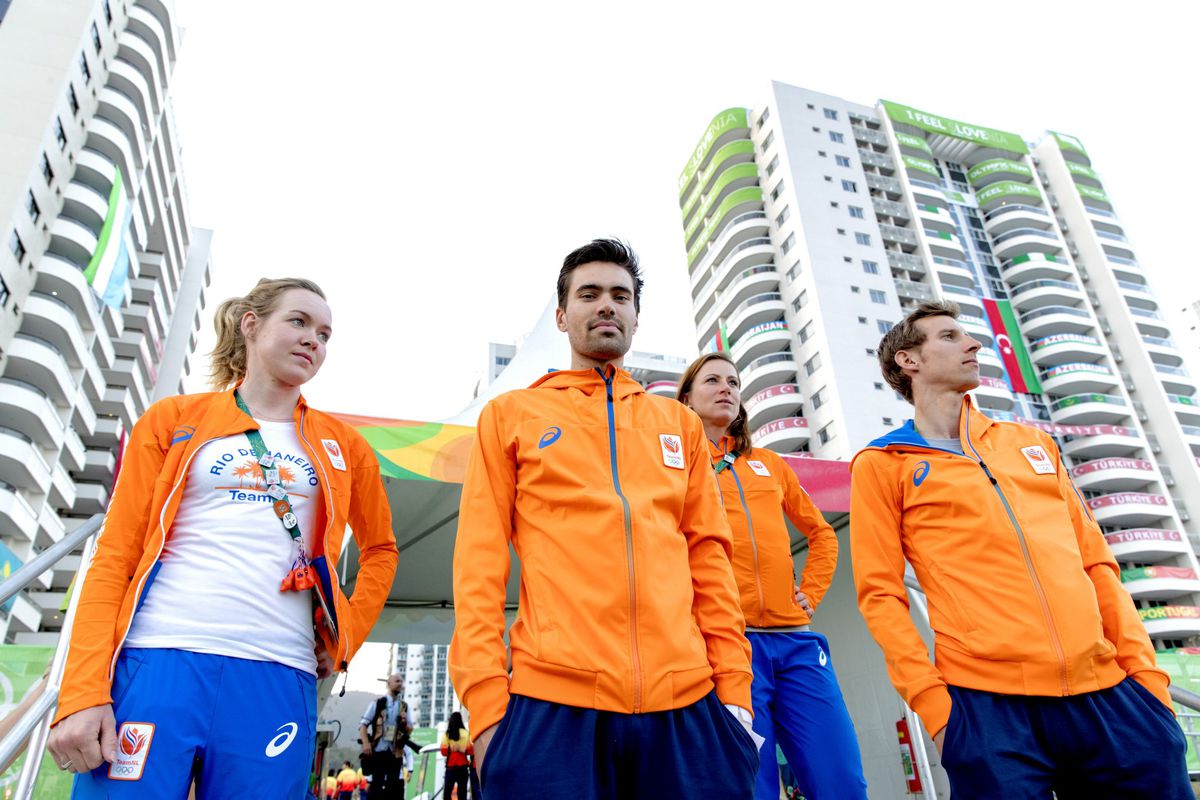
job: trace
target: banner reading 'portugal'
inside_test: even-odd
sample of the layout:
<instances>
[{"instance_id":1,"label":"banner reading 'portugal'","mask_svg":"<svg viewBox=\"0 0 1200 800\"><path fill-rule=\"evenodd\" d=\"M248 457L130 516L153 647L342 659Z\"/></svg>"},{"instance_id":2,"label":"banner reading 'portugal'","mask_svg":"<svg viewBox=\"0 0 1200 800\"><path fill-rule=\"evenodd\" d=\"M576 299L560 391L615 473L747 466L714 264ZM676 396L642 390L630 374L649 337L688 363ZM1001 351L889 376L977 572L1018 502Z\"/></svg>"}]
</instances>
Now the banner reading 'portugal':
<instances>
[{"instance_id":1,"label":"banner reading 'portugal'","mask_svg":"<svg viewBox=\"0 0 1200 800\"><path fill-rule=\"evenodd\" d=\"M995 336L996 349L999 353L1013 391L1023 393L1042 394L1042 387L1025 346L1010 301L982 300L991 327Z\"/></svg>"}]
</instances>

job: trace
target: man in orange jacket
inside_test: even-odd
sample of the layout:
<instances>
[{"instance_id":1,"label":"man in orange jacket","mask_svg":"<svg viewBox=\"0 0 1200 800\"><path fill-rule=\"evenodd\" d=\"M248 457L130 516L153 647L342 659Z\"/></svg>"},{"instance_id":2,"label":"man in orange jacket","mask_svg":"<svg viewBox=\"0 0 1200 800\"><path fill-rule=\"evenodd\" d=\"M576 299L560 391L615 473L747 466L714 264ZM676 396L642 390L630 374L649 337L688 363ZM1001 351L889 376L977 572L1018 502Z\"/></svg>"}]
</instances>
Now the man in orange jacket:
<instances>
[{"instance_id":1,"label":"man in orange jacket","mask_svg":"<svg viewBox=\"0 0 1200 800\"><path fill-rule=\"evenodd\" d=\"M456 626L450 652L450 675L470 713L484 791L498 797L657 798L695 793L732 798L750 798L758 754L750 732L750 651L731 567L732 539L715 484L701 421L675 400L648 395L621 367L637 325L642 283L635 253L617 240L596 240L567 255L558 279L557 324L571 342L572 370L551 372L529 387L493 399L482 411L464 485L453 568ZM519 608L510 632L512 676L506 668L504 606L511 543L522 565Z\"/></svg>"},{"instance_id":2,"label":"man in orange jacket","mask_svg":"<svg viewBox=\"0 0 1200 800\"><path fill-rule=\"evenodd\" d=\"M1100 530L1067 475L1052 437L1032 427L989 419L974 408L965 393L978 386L977 341L962 331L954 303L922 303L884 337L877 352L885 379L914 406L914 420L871 443L852 462L851 551L860 608L885 657L895 688L921 717L939 750L955 796L978 798L1111 797L1168 800L1192 798L1184 759L1185 739L1171 711L1167 674L1157 668L1153 649ZM926 594L935 640L934 663L910 616L904 581L905 561L909 562Z\"/></svg>"}]
</instances>

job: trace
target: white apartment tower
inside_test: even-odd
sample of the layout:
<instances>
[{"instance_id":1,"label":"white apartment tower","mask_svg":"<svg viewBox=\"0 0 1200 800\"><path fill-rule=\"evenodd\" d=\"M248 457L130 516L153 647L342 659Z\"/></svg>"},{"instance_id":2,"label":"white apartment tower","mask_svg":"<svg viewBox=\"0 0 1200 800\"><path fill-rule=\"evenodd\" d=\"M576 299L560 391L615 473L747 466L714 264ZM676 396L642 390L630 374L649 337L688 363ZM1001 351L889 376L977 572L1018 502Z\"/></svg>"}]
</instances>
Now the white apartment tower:
<instances>
[{"instance_id":1,"label":"white apartment tower","mask_svg":"<svg viewBox=\"0 0 1200 800\"><path fill-rule=\"evenodd\" d=\"M1200 583L1194 547L1200 532L1183 499L1200 498L1200 400L1176 342L1088 153L1076 137L1047 131L1033 144L1019 136L882 101L874 107L776 82L761 108L730 108L715 116L688 159L678 186L699 346L728 347L741 372L754 441L761 446L841 460L912 415L911 409L880 377L875 350L882 334L924 298L956 300L964 327L983 344L977 405L993 418L1025 421L1053 432L1081 491L1123 567L1122 576L1159 648L1187 645L1200 631Z\"/></svg>"},{"instance_id":2,"label":"white apartment tower","mask_svg":"<svg viewBox=\"0 0 1200 800\"><path fill-rule=\"evenodd\" d=\"M56 541L85 518L106 508L126 432L155 398L179 392L189 364L209 275L210 232L191 228L169 91L180 35L171 0L4 0L0 5L0 221L6 246L0 252L0 561L12 569ZM54 641L67 585L80 560L69 557L0 612L0 642L47 643Z\"/></svg>"},{"instance_id":3,"label":"white apartment tower","mask_svg":"<svg viewBox=\"0 0 1200 800\"><path fill-rule=\"evenodd\" d=\"M449 646L428 644L401 644L396 647L396 661L392 672L401 672L405 677L404 701L408 704L410 722L416 727L437 727L446 722L451 712L462 710L462 704L455 693L450 680L447 663Z\"/></svg>"}]
</instances>

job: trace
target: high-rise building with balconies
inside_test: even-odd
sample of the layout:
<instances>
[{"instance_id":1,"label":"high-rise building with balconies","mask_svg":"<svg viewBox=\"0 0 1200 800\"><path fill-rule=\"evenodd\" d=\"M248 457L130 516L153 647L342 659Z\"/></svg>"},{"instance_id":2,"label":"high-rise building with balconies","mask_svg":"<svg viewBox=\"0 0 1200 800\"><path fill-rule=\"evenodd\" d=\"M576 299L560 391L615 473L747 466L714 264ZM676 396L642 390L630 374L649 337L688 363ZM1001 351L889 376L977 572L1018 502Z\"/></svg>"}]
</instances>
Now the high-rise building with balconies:
<instances>
[{"instance_id":1,"label":"high-rise building with balconies","mask_svg":"<svg viewBox=\"0 0 1200 800\"><path fill-rule=\"evenodd\" d=\"M404 701L408 704L410 722L416 727L436 727L446 722L450 714L463 708L451 684L447 664L449 645L421 644L401 644L396 646L396 658L393 671L402 673L405 677Z\"/></svg>"},{"instance_id":2,"label":"high-rise building with balconies","mask_svg":"<svg viewBox=\"0 0 1200 800\"><path fill-rule=\"evenodd\" d=\"M912 415L911 409L880 377L875 349L883 333L923 299L942 298L958 302L964 328L983 343L975 403L993 418L1028 422L1055 434L1072 475L1103 530L1149 631L1160 647L1179 646L1200 634L1200 583L1194 547L1200 540L1200 524L1190 516L1200 494L1200 406L1198 390L1089 153L1076 137L1047 131L1032 144L1015 134L955 120L883 100L873 107L775 81L761 107L726 109L714 117L687 161L678 185L699 346L728 347L742 374L744 396L756 445L840 460Z\"/></svg>"},{"instance_id":3,"label":"high-rise building with balconies","mask_svg":"<svg viewBox=\"0 0 1200 800\"><path fill-rule=\"evenodd\" d=\"M0 5L0 218L7 247L0 254L0 559L14 567L53 543L91 514L105 510L125 434L153 399L179 392L196 339L204 290L209 281L209 231L191 228L171 102L171 79L179 45L179 31L171 0L64 0L52 3L18 0ZM65 559L0 612L0 642L39 643L55 639L67 584L80 562L77 556Z\"/></svg>"}]
</instances>

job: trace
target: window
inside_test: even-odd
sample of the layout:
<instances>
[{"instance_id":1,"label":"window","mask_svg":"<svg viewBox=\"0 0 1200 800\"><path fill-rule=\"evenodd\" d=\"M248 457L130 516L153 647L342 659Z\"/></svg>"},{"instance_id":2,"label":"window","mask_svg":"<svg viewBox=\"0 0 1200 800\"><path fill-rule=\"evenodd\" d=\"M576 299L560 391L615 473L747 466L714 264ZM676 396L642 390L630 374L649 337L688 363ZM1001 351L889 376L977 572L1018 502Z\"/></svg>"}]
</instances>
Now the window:
<instances>
[{"instance_id":1,"label":"window","mask_svg":"<svg viewBox=\"0 0 1200 800\"><path fill-rule=\"evenodd\" d=\"M824 179L827 182L832 182L832 176L826 175L825 174Z\"/></svg>"},{"instance_id":2,"label":"window","mask_svg":"<svg viewBox=\"0 0 1200 800\"><path fill-rule=\"evenodd\" d=\"M822 387L810 397L810 405L815 410L825 403L825 399L823 395L826 387Z\"/></svg>"},{"instance_id":3,"label":"window","mask_svg":"<svg viewBox=\"0 0 1200 800\"><path fill-rule=\"evenodd\" d=\"M857 319L859 324L867 324L868 320L867 317L863 316L859 316Z\"/></svg>"},{"instance_id":4,"label":"window","mask_svg":"<svg viewBox=\"0 0 1200 800\"><path fill-rule=\"evenodd\" d=\"M808 110L815 110L815 106L813 104L809 103L807 104L806 105Z\"/></svg>"},{"instance_id":5,"label":"window","mask_svg":"<svg viewBox=\"0 0 1200 800\"><path fill-rule=\"evenodd\" d=\"M1 276L0 279L0 306L6 305L10 294L6 283Z\"/></svg>"},{"instance_id":6,"label":"window","mask_svg":"<svg viewBox=\"0 0 1200 800\"><path fill-rule=\"evenodd\" d=\"M790 234L781 245L781 252L786 255L795 245L795 238L794 234Z\"/></svg>"},{"instance_id":7,"label":"window","mask_svg":"<svg viewBox=\"0 0 1200 800\"><path fill-rule=\"evenodd\" d=\"M805 343L811 337L814 323L810 321L802 327L798 337L801 344Z\"/></svg>"},{"instance_id":8,"label":"window","mask_svg":"<svg viewBox=\"0 0 1200 800\"><path fill-rule=\"evenodd\" d=\"M825 119L836 120L838 119L838 115L836 111L828 108L823 109Z\"/></svg>"},{"instance_id":9,"label":"window","mask_svg":"<svg viewBox=\"0 0 1200 800\"><path fill-rule=\"evenodd\" d=\"M761 129L765 122L769 119L770 115L769 108L764 110L762 114L759 118L756 124L757 129Z\"/></svg>"},{"instance_id":10,"label":"window","mask_svg":"<svg viewBox=\"0 0 1200 800\"><path fill-rule=\"evenodd\" d=\"M829 205L833 208L839 208L840 204L839 203L835 201L831 201Z\"/></svg>"},{"instance_id":11,"label":"window","mask_svg":"<svg viewBox=\"0 0 1200 800\"><path fill-rule=\"evenodd\" d=\"M852 263L853 259L852 258L848 256L844 256L842 260L846 263Z\"/></svg>"},{"instance_id":12,"label":"window","mask_svg":"<svg viewBox=\"0 0 1200 800\"><path fill-rule=\"evenodd\" d=\"M92 41L98 56L102 51L102 44L101 39L97 25L93 22L90 29Z\"/></svg>"},{"instance_id":13,"label":"window","mask_svg":"<svg viewBox=\"0 0 1200 800\"><path fill-rule=\"evenodd\" d=\"M761 151L765 153L769 149L773 143L774 139L773 131L768 133L767 137L763 141L761 147Z\"/></svg>"},{"instance_id":14,"label":"window","mask_svg":"<svg viewBox=\"0 0 1200 800\"><path fill-rule=\"evenodd\" d=\"M25 207L31 218L32 222L36 224L40 218L40 209L31 190L27 192Z\"/></svg>"},{"instance_id":15,"label":"window","mask_svg":"<svg viewBox=\"0 0 1200 800\"><path fill-rule=\"evenodd\" d=\"M54 173L52 169L47 155L43 151L41 163L41 171L48 185L52 184L54 177Z\"/></svg>"},{"instance_id":16,"label":"window","mask_svg":"<svg viewBox=\"0 0 1200 800\"><path fill-rule=\"evenodd\" d=\"M103 10L107 24L111 25L113 21L113 17L109 0L103 0Z\"/></svg>"},{"instance_id":17,"label":"window","mask_svg":"<svg viewBox=\"0 0 1200 800\"><path fill-rule=\"evenodd\" d=\"M807 290L803 290L797 297L794 302L793 305L794 310L798 311L805 306L808 302Z\"/></svg>"},{"instance_id":18,"label":"window","mask_svg":"<svg viewBox=\"0 0 1200 800\"><path fill-rule=\"evenodd\" d=\"M877 327L880 334L887 334L891 330L894 325L892 322L885 320L877 320Z\"/></svg>"},{"instance_id":19,"label":"window","mask_svg":"<svg viewBox=\"0 0 1200 800\"><path fill-rule=\"evenodd\" d=\"M854 206L848 206L848 209L850 217L860 219L865 219L864 209L860 207Z\"/></svg>"},{"instance_id":20,"label":"window","mask_svg":"<svg viewBox=\"0 0 1200 800\"><path fill-rule=\"evenodd\" d=\"M816 133L820 133L821 132L821 128L817 126L812 126L812 131Z\"/></svg>"},{"instance_id":21,"label":"window","mask_svg":"<svg viewBox=\"0 0 1200 800\"><path fill-rule=\"evenodd\" d=\"M846 235L846 230L842 228L837 228L836 231L838 235L842 235L842 236Z\"/></svg>"},{"instance_id":22,"label":"window","mask_svg":"<svg viewBox=\"0 0 1200 800\"><path fill-rule=\"evenodd\" d=\"M887 417L881 417L883 425L891 427L895 424L893 418Z\"/></svg>"},{"instance_id":23,"label":"window","mask_svg":"<svg viewBox=\"0 0 1200 800\"><path fill-rule=\"evenodd\" d=\"M829 139L835 143L844 143L844 137L841 133L834 131L829 131Z\"/></svg>"},{"instance_id":24,"label":"window","mask_svg":"<svg viewBox=\"0 0 1200 800\"><path fill-rule=\"evenodd\" d=\"M838 166L845 167L850 167L851 165L850 159L848 157L841 155L835 155L835 161Z\"/></svg>"},{"instance_id":25,"label":"window","mask_svg":"<svg viewBox=\"0 0 1200 800\"><path fill-rule=\"evenodd\" d=\"M874 289L870 289L870 298L873 303L886 304L886 295L884 291Z\"/></svg>"},{"instance_id":26,"label":"window","mask_svg":"<svg viewBox=\"0 0 1200 800\"><path fill-rule=\"evenodd\" d=\"M874 349L870 348L866 348L865 351L866 355L870 357L874 357L876 356L876 352Z\"/></svg>"},{"instance_id":27,"label":"window","mask_svg":"<svg viewBox=\"0 0 1200 800\"><path fill-rule=\"evenodd\" d=\"M788 281L794 281L802 272L801 264L798 260L791 267L786 274Z\"/></svg>"},{"instance_id":28,"label":"window","mask_svg":"<svg viewBox=\"0 0 1200 800\"><path fill-rule=\"evenodd\" d=\"M812 356L804 365L806 375L811 376L815 371L821 367L821 361L820 354L818 353Z\"/></svg>"},{"instance_id":29,"label":"window","mask_svg":"<svg viewBox=\"0 0 1200 800\"><path fill-rule=\"evenodd\" d=\"M861 232L855 232L855 239L856 243L861 245L870 246L871 244L871 238L868 234Z\"/></svg>"},{"instance_id":30,"label":"window","mask_svg":"<svg viewBox=\"0 0 1200 800\"><path fill-rule=\"evenodd\" d=\"M55 136L57 142L61 150L65 150L67 145L67 139L64 128L62 124L61 119L56 117L54 126Z\"/></svg>"},{"instance_id":31,"label":"window","mask_svg":"<svg viewBox=\"0 0 1200 800\"><path fill-rule=\"evenodd\" d=\"M832 439L834 435L832 431L833 423L830 423L818 431L818 441L823 445L828 443Z\"/></svg>"},{"instance_id":32,"label":"window","mask_svg":"<svg viewBox=\"0 0 1200 800\"><path fill-rule=\"evenodd\" d=\"M782 179L775 187L771 192L770 196L773 201L778 199L780 195L784 189L784 184Z\"/></svg>"},{"instance_id":33,"label":"window","mask_svg":"<svg viewBox=\"0 0 1200 800\"><path fill-rule=\"evenodd\" d=\"M860 294L861 290L859 286L853 286L853 284L850 288L851 293L856 294Z\"/></svg>"},{"instance_id":34,"label":"window","mask_svg":"<svg viewBox=\"0 0 1200 800\"><path fill-rule=\"evenodd\" d=\"M878 391L884 391L884 384L880 382L873 382L873 388Z\"/></svg>"},{"instance_id":35,"label":"window","mask_svg":"<svg viewBox=\"0 0 1200 800\"><path fill-rule=\"evenodd\" d=\"M91 75L85 52L81 52L79 60L79 64L81 72L84 78L85 84L90 82Z\"/></svg>"},{"instance_id":36,"label":"window","mask_svg":"<svg viewBox=\"0 0 1200 800\"><path fill-rule=\"evenodd\" d=\"M843 189L848 192L857 192L857 186L855 182L847 180L842 179L841 184Z\"/></svg>"},{"instance_id":37,"label":"window","mask_svg":"<svg viewBox=\"0 0 1200 800\"><path fill-rule=\"evenodd\" d=\"M79 104L73 84L69 84L67 96L69 105L73 115L78 115L79 111Z\"/></svg>"},{"instance_id":38,"label":"window","mask_svg":"<svg viewBox=\"0 0 1200 800\"><path fill-rule=\"evenodd\" d=\"M9 243L10 249L18 263L22 262L26 254L26 250L17 232L15 230L11 232Z\"/></svg>"},{"instance_id":39,"label":"window","mask_svg":"<svg viewBox=\"0 0 1200 800\"><path fill-rule=\"evenodd\" d=\"M769 162L766 168L766 173L768 177L772 175L774 171L778 168L779 164L779 159L777 155Z\"/></svg>"},{"instance_id":40,"label":"window","mask_svg":"<svg viewBox=\"0 0 1200 800\"><path fill-rule=\"evenodd\" d=\"M827 155L826 151L820 150L818 150L817 153L819 157L827 157Z\"/></svg>"},{"instance_id":41,"label":"window","mask_svg":"<svg viewBox=\"0 0 1200 800\"><path fill-rule=\"evenodd\" d=\"M790 216L790 209L787 205L784 208L776 218L775 222L777 227L781 226Z\"/></svg>"},{"instance_id":42,"label":"window","mask_svg":"<svg viewBox=\"0 0 1200 800\"><path fill-rule=\"evenodd\" d=\"M863 271L867 274L879 274L879 267L877 262L867 260L862 261Z\"/></svg>"}]
</instances>

